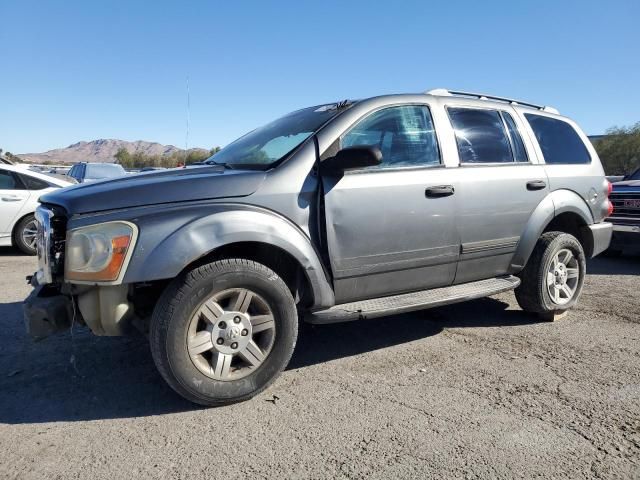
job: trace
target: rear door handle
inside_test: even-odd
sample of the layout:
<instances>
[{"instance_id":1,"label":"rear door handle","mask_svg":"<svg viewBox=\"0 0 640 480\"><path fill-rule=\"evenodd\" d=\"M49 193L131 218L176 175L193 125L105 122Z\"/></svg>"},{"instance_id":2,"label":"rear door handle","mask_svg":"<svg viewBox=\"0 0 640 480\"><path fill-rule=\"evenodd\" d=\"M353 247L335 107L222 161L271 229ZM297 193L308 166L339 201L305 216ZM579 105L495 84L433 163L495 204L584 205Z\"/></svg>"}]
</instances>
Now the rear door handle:
<instances>
[{"instance_id":1,"label":"rear door handle","mask_svg":"<svg viewBox=\"0 0 640 480\"><path fill-rule=\"evenodd\" d=\"M18 197L10 196L4 196L3 198L2 196L2 201L9 202L14 202L21 201L22 199Z\"/></svg>"},{"instance_id":2,"label":"rear door handle","mask_svg":"<svg viewBox=\"0 0 640 480\"><path fill-rule=\"evenodd\" d=\"M454 194L454 187L450 185L442 185L440 186L435 186L426 188L425 193L426 198L436 198L449 196Z\"/></svg>"},{"instance_id":3,"label":"rear door handle","mask_svg":"<svg viewBox=\"0 0 640 480\"><path fill-rule=\"evenodd\" d=\"M546 182L540 180L536 180L534 181L528 181L526 185L528 190L532 191L539 190L546 188Z\"/></svg>"}]
</instances>

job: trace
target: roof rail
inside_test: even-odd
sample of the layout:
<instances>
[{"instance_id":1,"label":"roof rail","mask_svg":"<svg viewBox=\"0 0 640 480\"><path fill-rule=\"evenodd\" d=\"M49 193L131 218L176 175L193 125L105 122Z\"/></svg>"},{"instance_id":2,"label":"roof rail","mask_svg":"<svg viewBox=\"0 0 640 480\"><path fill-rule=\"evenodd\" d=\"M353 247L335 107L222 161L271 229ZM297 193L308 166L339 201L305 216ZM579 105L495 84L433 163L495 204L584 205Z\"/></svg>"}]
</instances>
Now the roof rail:
<instances>
[{"instance_id":1,"label":"roof rail","mask_svg":"<svg viewBox=\"0 0 640 480\"><path fill-rule=\"evenodd\" d=\"M440 96L458 96L476 98L482 100L492 100L505 102L514 105L521 105L531 107L543 111L556 114L560 114L558 110L549 106L544 106L503 97L494 96L490 95L477 93L460 91L456 91L439 88L430 90L424 93L429 95Z\"/></svg>"}]
</instances>

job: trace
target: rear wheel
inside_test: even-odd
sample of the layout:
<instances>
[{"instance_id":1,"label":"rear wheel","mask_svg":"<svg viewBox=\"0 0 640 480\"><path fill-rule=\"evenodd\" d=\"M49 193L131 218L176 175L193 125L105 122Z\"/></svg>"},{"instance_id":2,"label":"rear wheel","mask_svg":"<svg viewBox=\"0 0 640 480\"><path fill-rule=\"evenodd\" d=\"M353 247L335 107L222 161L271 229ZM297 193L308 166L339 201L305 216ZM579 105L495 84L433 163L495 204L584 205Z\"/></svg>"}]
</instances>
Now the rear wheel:
<instances>
[{"instance_id":1,"label":"rear wheel","mask_svg":"<svg viewBox=\"0 0 640 480\"><path fill-rule=\"evenodd\" d=\"M14 246L21 250L24 253L28 255L36 255L37 224L34 215L30 214L21 219L15 227L13 239Z\"/></svg>"},{"instance_id":2,"label":"rear wheel","mask_svg":"<svg viewBox=\"0 0 640 480\"><path fill-rule=\"evenodd\" d=\"M204 405L220 405L245 400L255 395L270 385L286 366L294 349L298 328L296 307L288 287L275 272L256 262L239 259L217 261L195 269L176 279L167 289L154 310L150 332L153 358L162 376L173 389L188 400Z\"/></svg>"},{"instance_id":3,"label":"rear wheel","mask_svg":"<svg viewBox=\"0 0 640 480\"><path fill-rule=\"evenodd\" d=\"M540 314L559 313L569 309L576 303L581 292L586 271L586 262L583 249L579 241L571 235L561 232L547 232L541 236L525 268L520 274L521 284L515 291L516 298L521 308L526 311Z\"/></svg>"}]
</instances>

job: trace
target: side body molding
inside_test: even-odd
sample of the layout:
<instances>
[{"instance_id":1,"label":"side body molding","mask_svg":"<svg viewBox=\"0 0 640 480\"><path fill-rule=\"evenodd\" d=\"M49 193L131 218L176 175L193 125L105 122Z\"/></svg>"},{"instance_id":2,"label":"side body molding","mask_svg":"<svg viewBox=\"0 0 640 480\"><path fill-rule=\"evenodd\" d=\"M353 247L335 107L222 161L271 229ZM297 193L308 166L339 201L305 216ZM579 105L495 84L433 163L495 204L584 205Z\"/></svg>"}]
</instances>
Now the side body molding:
<instances>
[{"instance_id":1,"label":"side body molding","mask_svg":"<svg viewBox=\"0 0 640 480\"><path fill-rule=\"evenodd\" d=\"M584 199L574 192L570 190L563 189L553 191L542 200L530 216L529 220L522 235L511 263L509 273L515 274L523 269L534 249L537 241L549 223L558 215L569 212L579 215L583 220L586 225L592 225L594 221L592 214Z\"/></svg>"},{"instance_id":2,"label":"side body molding","mask_svg":"<svg viewBox=\"0 0 640 480\"><path fill-rule=\"evenodd\" d=\"M219 205L213 207L188 209L188 213L179 208L174 211L165 211L162 215L163 220L159 222L155 214L136 218L140 233L137 246L124 278L123 283L133 283L172 278L178 275L186 266L222 246L238 242L258 242L278 247L292 255L305 272L313 293L313 309L334 306L334 294L319 258L308 237L286 219L269 211L245 205ZM171 225L171 231L166 231L166 225ZM170 222L169 217L175 217Z\"/></svg>"}]
</instances>

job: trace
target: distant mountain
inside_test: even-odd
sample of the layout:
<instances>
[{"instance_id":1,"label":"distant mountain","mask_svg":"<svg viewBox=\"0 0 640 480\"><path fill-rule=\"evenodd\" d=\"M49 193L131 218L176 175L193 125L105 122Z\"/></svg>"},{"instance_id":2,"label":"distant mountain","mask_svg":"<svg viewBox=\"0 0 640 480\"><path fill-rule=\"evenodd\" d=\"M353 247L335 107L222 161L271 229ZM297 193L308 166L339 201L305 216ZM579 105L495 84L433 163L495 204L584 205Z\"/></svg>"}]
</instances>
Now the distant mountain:
<instances>
[{"instance_id":1,"label":"distant mountain","mask_svg":"<svg viewBox=\"0 0 640 480\"><path fill-rule=\"evenodd\" d=\"M125 147L130 153L141 152L147 155L169 155L176 152L185 151L172 145L164 145L155 142L139 141L132 142L114 139L99 139L88 142L83 141L70 145L65 148L56 149L41 153L27 153L18 155L23 161L33 163L41 163L45 161L63 164L69 164L77 162L105 162L110 163L115 161L114 156L120 148ZM203 149L193 149L196 150L205 150Z\"/></svg>"}]
</instances>

